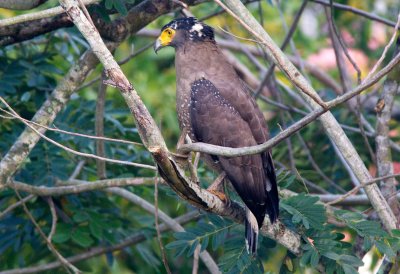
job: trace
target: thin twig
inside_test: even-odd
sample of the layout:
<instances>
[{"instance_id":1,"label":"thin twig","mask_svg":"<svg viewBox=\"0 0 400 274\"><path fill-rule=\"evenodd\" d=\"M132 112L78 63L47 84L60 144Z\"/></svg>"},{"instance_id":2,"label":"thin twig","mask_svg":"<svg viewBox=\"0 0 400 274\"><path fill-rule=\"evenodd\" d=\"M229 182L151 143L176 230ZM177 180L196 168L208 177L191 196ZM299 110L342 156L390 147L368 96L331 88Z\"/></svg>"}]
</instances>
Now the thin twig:
<instances>
[{"instance_id":1,"label":"thin twig","mask_svg":"<svg viewBox=\"0 0 400 274\"><path fill-rule=\"evenodd\" d=\"M284 51L286 47L289 43L297 27L298 23L305 8L308 2L308 0L303 0L303 2L301 6L295 16L293 20L293 22L289 30L286 35L284 40L281 46L281 50ZM272 73L273 72L276 65L273 63L268 69L263 77L261 82L255 93L254 97L257 98L260 94L266 84Z\"/></svg>"},{"instance_id":2,"label":"thin twig","mask_svg":"<svg viewBox=\"0 0 400 274\"><path fill-rule=\"evenodd\" d=\"M20 116L14 114L0 107L0 111L1 111L10 115L10 119L17 119L24 122L43 128L47 130L65 134L69 135L74 136L82 137L97 140L101 140L105 141L114 142L139 146L143 146L143 144L141 143L131 141L122 139L118 139L106 137L102 137L74 132L63 130L53 127L49 127L29 120L25 119Z\"/></svg>"},{"instance_id":3,"label":"thin twig","mask_svg":"<svg viewBox=\"0 0 400 274\"><path fill-rule=\"evenodd\" d=\"M319 195L311 194L319 198L321 202L326 203L324 204L327 208L329 206L328 204L333 201L338 201L335 203L335 207L338 206L359 206L366 205L370 206L372 204L371 203L367 195L363 194L357 195L353 195L339 201L336 200L342 196L338 194L317 194ZM395 198L400 201L400 193L394 193L391 198Z\"/></svg>"},{"instance_id":4,"label":"thin twig","mask_svg":"<svg viewBox=\"0 0 400 274\"><path fill-rule=\"evenodd\" d=\"M201 246L199 243L195 249L193 256L193 261L192 274L198 274L199 264L199 258Z\"/></svg>"},{"instance_id":5,"label":"thin twig","mask_svg":"<svg viewBox=\"0 0 400 274\"><path fill-rule=\"evenodd\" d=\"M305 178L301 178L304 184L305 182L306 186L306 192L309 193L308 189L309 187L312 191L323 194L327 194L331 193L329 192L323 188L316 184L312 182ZM284 170L288 170L289 171L288 167L282 163L278 161L274 160L274 163L280 168ZM297 173L296 176L298 176Z\"/></svg>"},{"instance_id":6,"label":"thin twig","mask_svg":"<svg viewBox=\"0 0 400 274\"><path fill-rule=\"evenodd\" d=\"M72 174L70 175L69 180L73 180L77 178L82 170L86 162L85 160L81 160L77 165L74 170Z\"/></svg>"},{"instance_id":7,"label":"thin twig","mask_svg":"<svg viewBox=\"0 0 400 274\"><path fill-rule=\"evenodd\" d=\"M358 9L351 6L333 2L333 6L336 8L350 12L364 17L384 24L393 27L397 24L396 23L390 20L381 17L372 13L367 12L363 10ZM321 4L326 6L330 6L330 1L328 0L310 0L313 2Z\"/></svg>"},{"instance_id":8,"label":"thin twig","mask_svg":"<svg viewBox=\"0 0 400 274\"><path fill-rule=\"evenodd\" d=\"M388 44L386 45L382 54L378 61L376 62L374 66L368 74L364 81L373 75L377 69L381 64L382 63L386 56L387 52L395 40L398 32L397 30L399 29L400 25L400 12L398 15L396 26L394 27L395 29L391 38Z\"/></svg>"},{"instance_id":9,"label":"thin twig","mask_svg":"<svg viewBox=\"0 0 400 274\"><path fill-rule=\"evenodd\" d=\"M0 219L1 219L7 214L24 203L25 203L32 199L36 197L35 195L31 194L27 196L11 205L7 208L4 211L0 212Z\"/></svg>"},{"instance_id":10,"label":"thin twig","mask_svg":"<svg viewBox=\"0 0 400 274\"><path fill-rule=\"evenodd\" d=\"M379 177L372 179L369 181L368 180L368 184L370 182L372 183L377 182L388 179L398 177L400 177L400 173L395 173L397 174L392 174L384 176Z\"/></svg>"},{"instance_id":11,"label":"thin twig","mask_svg":"<svg viewBox=\"0 0 400 274\"><path fill-rule=\"evenodd\" d=\"M71 270L74 273L82 273L81 271L65 259L58 251L48 239L30 212L28 208L25 203L25 202L22 201L22 198L17 190L15 190L15 192L17 196L22 202L22 206L24 210L25 213L31 221L42 238L43 238L47 245L49 249L62 264L67 271L69 274Z\"/></svg>"},{"instance_id":12,"label":"thin twig","mask_svg":"<svg viewBox=\"0 0 400 274\"><path fill-rule=\"evenodd\" d=\"M314 169L324 180L324 181L337 190L342 193L346 192L345 191L344 189L329 178L321 169L314 159L314 158L309 147L299 132L296 132L296 134L304 150L307 155L308 160Z\"/></svg>"},{"instance_id":13,"label":"thin twig","mask_svg":"<svg viewBox=\"0 0 400 274\"><path fill-rule=\"evenodd\" d=\"M125 58L119 61L118 60L118 64L122 66L123 65L127 63L132 59L144 52L148 49L153 47L154 43L152 42L145 46L144 46L138 50L133 52ZM81 90L86 88L92 85L98 81L101 80L101 76L98 76L88 82L80 86L77 90Z\"/></svg>"},{"instance_id":14,"label":"thin twig","mask_svg":"<svg viewBox=\"0 0 400 274\"><path fill-rule=\"evenodd\" d=\"M351 79L346 66L345 61L343 58L342 52L345 52L346 56L348 55L347 49L344 44L340 35L337 31L337 29L333 19L332 7L326 7L324 8L329 27L329 33L334 51L339 73L342 86L342 90L340 94L346 93L350 90L352 86ZM362 118L360 100L360 96L357 96L356 101L352 100L354 99L348 101L348 105L351 112L355 114L357 122L359 126L360 132L373 162L376 163L376 158L365 132L364 126L362 122Z\"/></svg>"},{"instance_id":15,"label":"thin twig","mask_svg":"<svg viewBox=\"0 0 400 274\"><path fill-rule=\"evenodd\" d=\"M102 80L99 84L98 93L96 104L95 117L95 135L100 137L104 137L104 115L105 101L107 86L102 81L106 79L103 71L102 76ZM106 162L98 159L96 159L96 166L97 168L96 172L99 179L106 179ZM97 155L101 157L105 157L105 146L103 140L96 140L96 151Z\"/></svg>"},{"instance_id":16,"label":"thin twig","mask_svg":"<svg viewBox=\"0 0 400 274\"><path fill-rule=\"evenodd\" d=\"M114 179L102 180L85 184L79 185L73 185L52 187L36 186L16 181L11 182L6 185L12 189L22 191L40 196L57 196L70 194L74 194L106 188L112 187L133 186L141 185L142 184L149 180L154 180L154 178L120 178ZM72 180L68 181L58 181L57 184L62 184L68 182L81 183L86 181L78 180Z\"/></svg>"},{"instance_id":17,"label":"thin twig","mask_svg":"<svg viewBox=\"0 0 400 274\"><path fill-rule=\"evenodd\" d=\"M157 235L157 237L161 253L162 257L162 259L165 269L168 274L171 274L171 270L170 270L166 254L162 241L161 234L158 221L158 183L157 176L154 185L155 186L154 191L154 203L155 211L154 209L155 224Z\"/></svg>"},{"instance_id":18,"label":"thin twig","mask_svg":"<svg viewBox=\"0 0 400 274\"><path fill-rule=\"evenodd\" d=\"M57 215L53 199L51 198L53 197L48 197L50 198L46 199L49 205L50 210L52 217L52 223L50 232L47 238L49 242L51 242L54 235L56 231L57 221Z\"/></svg>"},{"instance_id":19,"label":"thin twig","mask_svg":"<svg viewBox=\"0 0 400 274\"><path fill-rule=\"evenodd\" d=\"M400 173L396 174L393 174L375 178L368 181L369 182L362 183L338 198L333 201L327 203L328 205L332 205L338 203L342 201L353 194L357 193L360 189L365 187L366 186L374 184L380 181L400 176Z\"/></svg>"},{"instance_id":20,"label":"thin twig","mask_svg":"<svg viewBox=\"0 0 400 274\"><path fill-rule=\"evenodd\" d=\"M132 59L136 57L150 48L152 48L154 44L153 42L144 46L136 51L133 52L125 58L119 61L118 64L121 66L125 64L131 60Z\"/></svg>"},{"instance_id":21,"label":"thin twig","mask_svg":"<svg viewBox=\"0 0 400 274\"><path fill-rule=\"evenodd\" d=\"M345 42L342 38L338 29L335 23L333 13L334 11L333 0L330 0L330 9L331 23L335 34L341 46L343 51L347 58L350 62L357 73L357 81L359 85L361 82L361 71L357 64L356 63L350 55L347 49L347 46Z\"/></svg>"}]
</instances>

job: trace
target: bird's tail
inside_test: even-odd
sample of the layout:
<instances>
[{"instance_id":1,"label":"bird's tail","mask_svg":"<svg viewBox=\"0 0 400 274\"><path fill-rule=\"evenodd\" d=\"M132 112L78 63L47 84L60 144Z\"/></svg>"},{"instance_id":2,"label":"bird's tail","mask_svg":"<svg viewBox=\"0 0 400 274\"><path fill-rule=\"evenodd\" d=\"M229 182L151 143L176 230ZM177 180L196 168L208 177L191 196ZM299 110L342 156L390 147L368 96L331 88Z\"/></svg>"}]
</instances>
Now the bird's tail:
<instances>
[{"instance_id":1,"label":"bird's tail","mask_svg":"<svg viewBox=\"0 0 400 274\"><path fill-rule=\"evenodd\" d=\"M258 239L259 229L257 221L253 213L246 207L246 213L245 230L246 244L247 252L253 255L257 254L257 249Z\"/></svg>"}]
</instances>

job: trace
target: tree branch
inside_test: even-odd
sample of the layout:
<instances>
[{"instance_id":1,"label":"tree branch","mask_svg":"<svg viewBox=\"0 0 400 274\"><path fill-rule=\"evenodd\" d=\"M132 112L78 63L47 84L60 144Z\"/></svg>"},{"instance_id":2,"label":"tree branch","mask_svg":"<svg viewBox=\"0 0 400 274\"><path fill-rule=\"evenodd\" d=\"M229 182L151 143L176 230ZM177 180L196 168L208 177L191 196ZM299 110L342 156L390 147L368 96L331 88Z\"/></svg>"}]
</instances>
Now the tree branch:
<instances>
[{"instance_id":1,"label":"tree branch","mask_svg":"<svg viewBox=\"0 0 400 274\"><path fill-rule=\"evenodd\" d=\"M103 137L104 135L104 111L106 94L107 86L102 81L106 79L104 73L102 73L102 80L99 84L98 93L96 104L95 119L95 132L96 136ZM97 171L97 177L100 179L106 179L106 162L97 158L96 163ZM96 140L96 149L97 155L102 156L100 157L105 157L105 146L103 140Z\"/></svg>"},{"instance_id":2,"label":"tree branch","mask_svg":"<svg viewBox=\"0 0 400 274\"><path fill-rule=\"evenodd\" d=\"M47 0L2 0L0 3L0 8L2 8L14 10L29 10L34 8L44 3L45 2L47 2Z\"/></svg>"},{"instance_id":3,"label":"tree branch","mask_svg":"<svg viewBox=\"0 0 400 274\"><path fill-rule=\"evenodd\" d=\"M126 37L147 25L159 16L180 7L180 6L172 1L156 0L145 0L131 8L126 16L113 21L112 23L103 22L100 17L94 18L94 22L101 32L102 36L111 41L119 42L123 41ZM63 13L50 18L37 19L32 21L15 24L10 26L0 27L0 46L4 46L28 40L40 35L62 28L74 26L67 14ZM197 4L197 0L189 0L185 3L192 5Z\"/></svg>"},{"instance_id":4,"label":"tree branch","mask_svg":"<svg viewBox=\"0 0 400 274\"><path fill-rule=\"evenodd\" d=\"M60 5L56 7L41 11L33 13L25 14L4 19L0 20L0 28L15 24L22 23L30 21L42 19L56 16L57 15L62 14L65 12ZM99 0L83 0L83 3L86 5L92 4L101 1ZM43 0L32 0L35 1L42 1L43 3ZM5 1L1 1L3 2L0 2L0 6L1 8L1 4ZM22 2L27 2L26 0L22 0ZM15 2L15 0L11 0L9 1Z\"/></svg>"},{"instance_id":5,"label":"tree branch","mask_svg":"<svg viewBox=\"0 0 400 274\"><path fill-rule=\"evenodd\" d=\"M368 196L364 194L358 195L349 196L341 200L342 196L343 195L335 194L320 194L318 195L314 195L319 197L321 201L321 202L326 203L329 205L336 201L338 201L334 203L335 206L350 206L367 205L371 205L371 201L369 200ZM396 194L398 195L391 195L393 199L395 199L400 200L400 193Z\"/></svg>"},{"instance_id":6,"label":"tree branch","mask_svg":"<svg viewBox=\"0 0 400 274\"><path fill-rule=\"evenodd\" d=\"M90 191L102 189L110 187L128 186L132 186L141 185L149 181L154 180L154 178L120 178L116 179L110 179L91 182L87 184L62 186L53 187L35 186L28 184L16 181L11 182L7 186L13 189L26 192L32 194L40 196L55 196L73 194ZM68 182L72 182L79 183L86 182L79 180L70 180L65 182L61 181L57 181L57 184L64 184Z\"/></svg>"},{"instance_id":7,"label":"tree branch","mask_svg":"<svg viewBox=\"0 0 400 274\"><path fill-rule=\"evenodd\" d=\"M350 12L364 17L384 24L395 28L396 22L383 18L372 13L367 12L350 6L334 2L333 1L333 6L336 8ZM313 2L327 6L331 6L329 0L310 0Z\"/></svg>"}]
</instances>

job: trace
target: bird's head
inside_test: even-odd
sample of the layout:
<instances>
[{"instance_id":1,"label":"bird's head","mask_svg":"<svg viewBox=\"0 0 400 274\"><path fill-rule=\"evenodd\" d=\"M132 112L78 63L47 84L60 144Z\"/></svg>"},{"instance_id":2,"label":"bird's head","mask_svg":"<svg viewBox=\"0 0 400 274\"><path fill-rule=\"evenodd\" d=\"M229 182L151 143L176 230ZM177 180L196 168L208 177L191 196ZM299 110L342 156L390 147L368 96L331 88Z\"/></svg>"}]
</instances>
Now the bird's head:
<instances>
[{"instance_id":1,"label":"bird's head","mask_svg":"<svg viewBox=\"0 0 400 274\"><path fill-rule=\"evenodd\" d=\"M161 33L154 45L154 49L156 53L160 49L167 46L171 46L176 48L182 45L188 41L200 42L201 41L214 41L214 33L213 29L209 26L199 21L193 17L188 17L186 18L182 18L176 19L167 24L161 29Z\"/></svg>"}]
</instances>

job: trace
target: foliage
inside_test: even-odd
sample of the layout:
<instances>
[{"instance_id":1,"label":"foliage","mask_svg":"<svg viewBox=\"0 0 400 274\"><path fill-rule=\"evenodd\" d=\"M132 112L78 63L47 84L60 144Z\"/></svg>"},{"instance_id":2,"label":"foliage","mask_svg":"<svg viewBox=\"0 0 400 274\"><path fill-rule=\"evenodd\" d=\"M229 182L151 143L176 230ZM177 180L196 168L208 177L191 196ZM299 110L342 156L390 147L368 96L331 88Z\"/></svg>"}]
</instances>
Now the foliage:
<instances>
[{"instance_id":1,"label":"foliage","mask_svg":"<svg viewBox=\"0 0 400 274\"><path fill-rule=\"evenodd\" d=\"M169 249L175 249L178 251L175 256L179 256L187 250L187 255L188 257L192 256L197 246L199 245L201 246L200 251L201 252L207 249L211 237L212 249L215 250L222 245L227 236L229 229L237 225L228 220L225 220L220 217L212 215L208 215L209 222L199 221L195 227L187 228L184 232L180 232L174 233L174 237L178 240L170 243L166 246Z\"/></svg>"},{"instance_id":2,"label":"foliage","mask_svg":"<svg viewBox=\"0 0 400 274\"><path fill-rule=\"evenodd\" d=\"M104 0L104 4L106 9L108 10L112 10L114 7L121 15L126 16L128 12L128 10L126 6L127 3L134 3L137 1L135 0Z\"/></svg>"}]
</instances>

